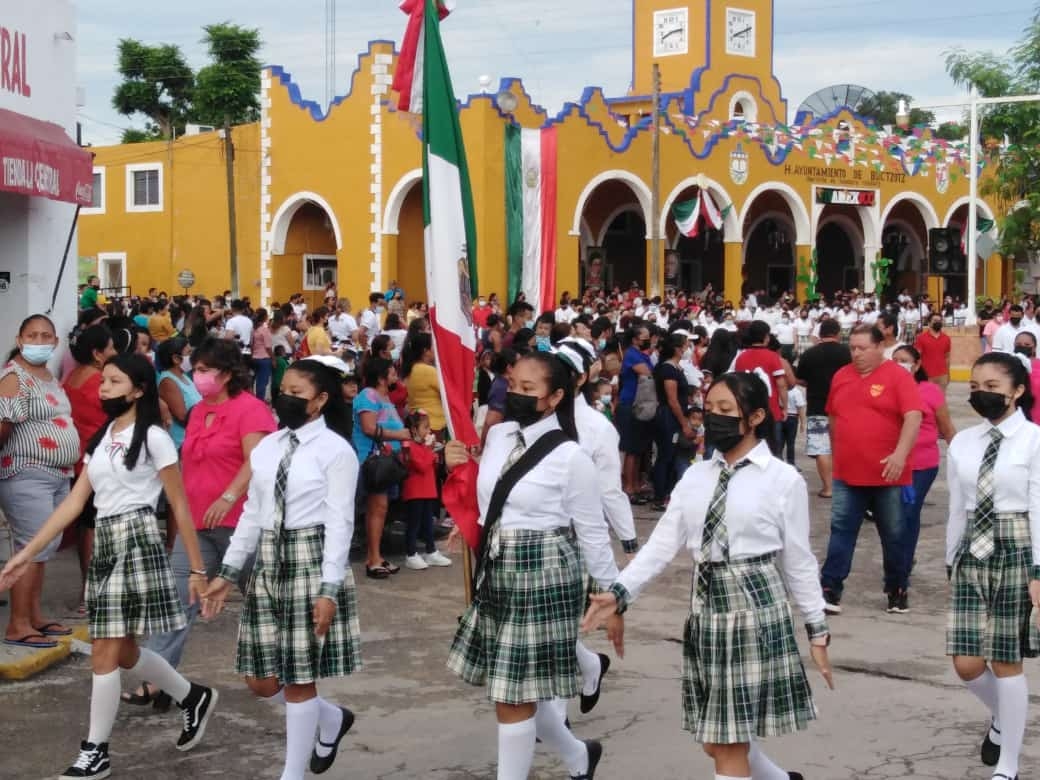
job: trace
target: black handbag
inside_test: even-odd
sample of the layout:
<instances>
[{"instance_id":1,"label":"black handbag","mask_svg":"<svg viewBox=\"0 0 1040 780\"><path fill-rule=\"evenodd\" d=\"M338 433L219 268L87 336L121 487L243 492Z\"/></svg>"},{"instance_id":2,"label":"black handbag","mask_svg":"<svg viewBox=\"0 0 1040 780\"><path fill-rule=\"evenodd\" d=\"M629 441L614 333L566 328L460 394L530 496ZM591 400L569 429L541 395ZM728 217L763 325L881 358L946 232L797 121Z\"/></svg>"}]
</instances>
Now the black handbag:
<instances>
[{"instance_id":1,"label":"black handbag","mask_svg":"<svg viewBox=\"0 0 1040 780\"><path fill-rule=\"evenodd\" d=\"M407 467L397 453L385 451L383 441L379 439L374 442L370 453L361 466L361 474L366 494L378 494L387 492L390 488L401 483L406 477L408 472Z\"/></svg>"}]
</instances>

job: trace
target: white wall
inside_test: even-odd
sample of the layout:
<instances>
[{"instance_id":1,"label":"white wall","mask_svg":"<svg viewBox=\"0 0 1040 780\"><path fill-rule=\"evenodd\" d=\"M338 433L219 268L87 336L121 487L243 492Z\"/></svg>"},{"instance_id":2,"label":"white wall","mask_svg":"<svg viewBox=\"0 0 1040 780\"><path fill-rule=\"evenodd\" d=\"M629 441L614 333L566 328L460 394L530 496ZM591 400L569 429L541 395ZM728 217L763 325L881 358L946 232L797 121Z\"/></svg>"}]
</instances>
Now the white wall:
<instances>
[{"instance_id":1,"label":"white wall","mask_svg":"<svg viewBox=\"0 0 1040 780\"><path fill-rule=\"evenodd\" d=\"M12 283L10 291L0 294L0 353L5 357L9 344L13 344L17 326L28 314L47 311L76 206L43 198L0 193L0 271L11 271ZM31 95L17 94L0 88L0 108L58 124L65 128L71 138L75 138L76 92L75 62L77 33L73 5L66 0L0 0L0 25L13 34L25 35L27 43L26 79L31 89ZM75 323L77 247L74 239L52 316L63 340Z\"/></svg>"}]
</instances>

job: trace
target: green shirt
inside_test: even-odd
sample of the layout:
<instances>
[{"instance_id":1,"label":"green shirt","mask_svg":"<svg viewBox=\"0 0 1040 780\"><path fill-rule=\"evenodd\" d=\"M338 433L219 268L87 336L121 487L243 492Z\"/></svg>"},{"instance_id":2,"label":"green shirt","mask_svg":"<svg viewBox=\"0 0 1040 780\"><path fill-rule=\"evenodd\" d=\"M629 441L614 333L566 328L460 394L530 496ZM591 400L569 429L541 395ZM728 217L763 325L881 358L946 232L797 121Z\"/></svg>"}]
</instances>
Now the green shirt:
<instances>
[{"instance_id":1,"label":"green shirt","mask_svg":"<svg viewBox=\"0 0 1040 780\"><path fill-rule=\"evenodd\" d=\"M81 295L79 302L79 309L84 310L97 307L98 290L91 286L87 286Z\"/></svg>"}]
</instances>

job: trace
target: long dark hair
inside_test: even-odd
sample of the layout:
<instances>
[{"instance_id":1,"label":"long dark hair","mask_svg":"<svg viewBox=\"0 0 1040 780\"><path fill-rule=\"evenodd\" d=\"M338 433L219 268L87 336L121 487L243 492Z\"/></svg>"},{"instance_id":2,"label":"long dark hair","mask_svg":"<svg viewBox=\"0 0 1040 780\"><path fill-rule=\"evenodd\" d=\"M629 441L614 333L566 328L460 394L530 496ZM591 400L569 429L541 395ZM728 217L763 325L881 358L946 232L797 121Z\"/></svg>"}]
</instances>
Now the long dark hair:
<instances>
[{"instance_id":1,"label":"long dark hair","mask_svg":"<svg viewBox=\"0 0 1040 780\"><path fill-rule=\"evenodd\" d=\"M707 349L701 359L701 370L712 373L713 376L718 377L727 372L735 359L738 350L738 346L734 334L720 327L713 334Z\"/></svg>"},{"instance_id":2,"label":"long dark hair","mask_svg":"<svg viewBox=\"0 0 1040 780\"><path fill-rule=\"evenodd\" d=\"M238 346L230 340L213 337L208 337L192 352L191 361L193 367L201 363L211 369L229 374L229 380L226 387L229 397L234 397L251 386L251 375Z\"/></svg>"},{"instance_id":3,"label":"long dark hair","mask_svg":"<svg viewBox=\"0 0 1040 780\"><path fill-rule=\"evenodd\" d=\"M128 471L132 471L137 465L142 448L148 456L147 441L148 432L152 426L162 429L162 425L155 369L144 356L133 353L124 353L112 357L106 362L106 366L113 366L128 377L135 388L142 392L142 396L135 401L136 419L130 445L125 455L124 463ZM98 430L87 444L86 454L93 455L98 445L111 426L114 418L110 418L107 423Z\"/></svg>"},{"instance_id":4,"label":"long dark hair","mask_svg":"<svg viewBox=\"0 0 1040 780\"><path fill-rule=\"evenodd\" d=\"M921 360L921 354L916 348L910 345L902 344L893 352L893 358L900 352L905 352L912 357L914 363L919 363ZM920 365L913 375L914 379L918 383L924 382L928 380L928 374Z\"/></svg>"},{"instance_id":5,"label":"long dark hair","mask_svg":"<svg viewBox=\"0 0 1040 780\"><path fill-rule=\"evenodd\" d=\"M1031 388L1030 375L1017 355L995 352L991 352L981 356L975 363L973 368L982 365L995 365L1001 367L1011 379L1014 388L1023 387L1025 392L1016 401L1017 406L1030 420L1035 401Z\"/></svg>"},{"instance_id":6,"label":"long dark hair","mask_svg":"<svg viewBox=\"0 0 1040 780\"><path fill-rule=\"evenodd\" d=\"M721 382L725 384L734 396L745 423L749 424L750 416L757 410L762 409L765 414L764 420L753 430L757 439L771 441L775 434L774 420L770 410L769 395L769 390L762 378L755 373L745 372L730 372L723 374L715 380L714 384Z\"/></svg>"},{"instance_id":7,"label":"long dark hair","mask_svg":"<svg viewBox=\"0 0 1040 780\"><path fill-rule=\"evenodd\" d=\"M329 398L322 411L327 427L349 442L351 438L351 413L342 397L341 378L338 372L317 360L303 359L292 364L287 371L300 373L310 382L318 393L325 392Z\"/></svg>"},{"instance_id":8,"label":"long dark hair","mask_svg":"<svg viewBox=\"0 0 1040 780\"><path fill-rule=\"evenodd\" d=\"M561 428L570 439L577 441L578 437L574 415L573 368L562 359L551 353L533 352L521 357L518 362L525 361L532 361L540 364L544 371L549 387L549 395L561 390L564 396L557 406L555 412Z\"/></svg>"},{"instance_id":9,"label":"long dark hair","mask_svg":"<svg viewBox=\"0 0 1040 780\"><path fill-rule=\"evenodd\" d=\"M426 350L433 349L432 334L420 332L406 339L405 346L402 351L401 360L401 369L400 374L401 378L406 378L410 376L413 366L421 360L422 356Z\"/></svg>"},{"instance_id":10,"label":"long dark hair","mask_svg":"<svg viewBox=\"0 0 1040 780\"><path fill-rule=\"evenodd\" d=\"M71 346L71 353L78 364L86 366L94 365L94 352L104 352L107 346L113 342L113 335L110 329L102 323L88 327L77 334L75 340Z\"/></svg>"}]
</instances>

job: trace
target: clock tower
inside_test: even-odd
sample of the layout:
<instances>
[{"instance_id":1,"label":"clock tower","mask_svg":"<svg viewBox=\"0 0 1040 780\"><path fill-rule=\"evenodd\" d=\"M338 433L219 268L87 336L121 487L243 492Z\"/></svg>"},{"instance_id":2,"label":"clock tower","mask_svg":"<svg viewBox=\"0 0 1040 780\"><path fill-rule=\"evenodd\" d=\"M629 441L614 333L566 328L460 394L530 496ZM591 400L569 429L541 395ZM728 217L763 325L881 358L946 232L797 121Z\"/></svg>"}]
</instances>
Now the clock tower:
<instances>
[{"instance_id":1,"label":"clock tower","mask_svg":"<svg viewBox=\"0 0 1040 780\"><path fill-rule=\"evenodd\" d=\"M633 86L633 95L649 95L652 91L652 69L655 62L660 68L663 93L673 93L699 87L702 93L708 82L719 84L728 74L738 74L762 81L773 81L773 0L634 0Z\"/></svg>"}]
</instances>

